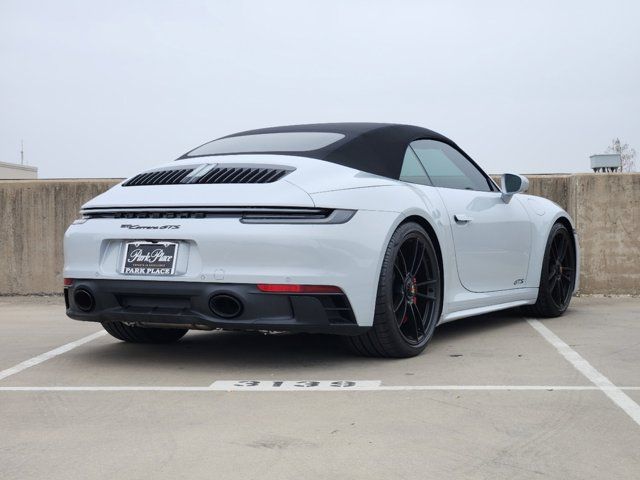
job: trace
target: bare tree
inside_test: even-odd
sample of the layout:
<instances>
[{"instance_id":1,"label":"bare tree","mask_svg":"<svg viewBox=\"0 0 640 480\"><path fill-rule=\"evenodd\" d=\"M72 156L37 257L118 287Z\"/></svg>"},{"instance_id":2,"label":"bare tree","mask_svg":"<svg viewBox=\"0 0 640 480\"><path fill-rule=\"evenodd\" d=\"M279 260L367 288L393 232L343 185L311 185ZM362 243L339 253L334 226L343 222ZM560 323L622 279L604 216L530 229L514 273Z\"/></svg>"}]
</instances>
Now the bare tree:
<instances>
[{"instance_id":1,"label":"bare tree","mask_svg":"<svg viewBox=\"0 0 640 480\"><path fill-rule=\"evenodd\" d=\"M621 172L630 172L635 170L635 159L637 154L636 150L632 148L626 143L622 143L618 137L612 140L611 145L606 149L605 153L611 153L620 154L621 158Z\"/></svg>"}]
</instances>

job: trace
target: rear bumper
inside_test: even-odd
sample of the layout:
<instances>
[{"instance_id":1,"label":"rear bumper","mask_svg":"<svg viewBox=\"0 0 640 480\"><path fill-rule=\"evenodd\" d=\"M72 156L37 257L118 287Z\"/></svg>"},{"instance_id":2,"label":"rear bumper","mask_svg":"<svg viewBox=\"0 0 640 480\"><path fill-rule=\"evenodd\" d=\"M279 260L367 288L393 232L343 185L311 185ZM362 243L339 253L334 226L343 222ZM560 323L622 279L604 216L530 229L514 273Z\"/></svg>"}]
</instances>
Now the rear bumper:
<instances>
[{"instance_id":1,"label":"rear bumper","mask_svg":"<svg viewBox=\"0 0 640 480\"><path fill-rule=\"evenodd\" d=\"M330 285L340 287L348 298L359 326L372 326L380 268L385 250L399 213L359 210L354 217L342 224L246 224L239 217L158 219L152 218L121 219L113 218L96 218L70 226L65 235L64 249L65 255L64 278L129 282L138 281L156 284L175 283L212 285L269 284ZM127 241L171 241L179 244L175 274L170 277L131 275L122 275L121 268Z\"/></svg>"},{"instance_id":2,"label":"rear bumper","mask_svg":"<svg viewBox=\"0 0 640 480\"><path fill-rule=\"evenodd\" d=\"M259 290L256 285L194 282L75 279L72 286L65 288L65 298L67 305L67 316L77 320L103 322L122 322L150 326L180 326L196 329L266 330L352 335L361 333L368 328L358 326L346 294L296 294L266 293ZM235 318L223 318L213 313L210 307L210 298L220 294L229 295L239 300L242 306L241 312ZM82 311L75 301L75 293L80 290L88 291L94 300L90 311Z\"/></svg>"}]
</instances>

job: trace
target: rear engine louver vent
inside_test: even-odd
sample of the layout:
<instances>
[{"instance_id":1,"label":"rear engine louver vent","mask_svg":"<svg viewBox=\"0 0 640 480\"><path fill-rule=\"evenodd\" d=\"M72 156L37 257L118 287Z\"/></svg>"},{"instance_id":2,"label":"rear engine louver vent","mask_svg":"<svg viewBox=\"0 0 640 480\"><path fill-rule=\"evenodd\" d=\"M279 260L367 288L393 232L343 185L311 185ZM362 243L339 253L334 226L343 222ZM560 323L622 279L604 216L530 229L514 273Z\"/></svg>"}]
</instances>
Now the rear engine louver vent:
<instances>
[{"instance_id":1,"label":"rear engine louver vent","mask_svg":"<svg viewBox=\"0 0 640 480\"><path fill-rule=\"evenodd\" d=\"M214 168L198 179L196 183L205 184L243 183L269 183L274 182L285 176L290 171L282 169L261 168L233 167L218 167Z\"/></svg>"},{"instance_id":2,"label":"rear engine louver vent","mask_svg":"<svg viewBox=\"0 0 640 480\"><path fill-rule=\"evenodd\" d=\"M173 169L171 170L164 170L142 173L135 176L123 184L123 186L138 186L179 184L195 169Z\"/></svg>"},{"instance_id":3,"label":"rear engine louver vent","mask_svg":"<svg viewBox=\"0 0 640 480\"><path fill-rule=\"evenodd\" d=\"M159 170L139 174L123 183L124 187L135 186L142 186L188 184L262 184L275 182L290 173L292 169L264 167L253 167L228 165L224 167L219 166L209 169L204 169L198 167L181 169Z\"/></svg>"}]
</instances>

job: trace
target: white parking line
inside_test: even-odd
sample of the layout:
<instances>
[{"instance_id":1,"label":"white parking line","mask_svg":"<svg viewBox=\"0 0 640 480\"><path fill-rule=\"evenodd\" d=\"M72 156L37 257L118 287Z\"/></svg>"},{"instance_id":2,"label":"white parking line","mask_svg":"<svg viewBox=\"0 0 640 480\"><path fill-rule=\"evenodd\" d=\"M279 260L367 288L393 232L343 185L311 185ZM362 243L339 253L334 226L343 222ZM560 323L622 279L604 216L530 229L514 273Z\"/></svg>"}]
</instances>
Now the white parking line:
<instances>
[{"instance_id":1,"label":"white parking line","mask_svg":"<svg viewBox=\"0 0 640 480\"><path fill-rule=\"evenodd\" d=\"M5 370L0 371L0 380L1 380L29 368L44 362L100 337L107 334L107 332L103 330L95 333L47 352L22 362Z\"/></svg>"},{"instance_id":2,"label":"white parking line","mask_svg":"<svg viewBox=\"0 0 640 480\"><path fill-rule=\"evenodd\" d=\"M559 353L577 369L581 373L626 413L640 426L640 406L594 367L585 359L568 345L548 328L537 320L531 319L527 322L552 345L557 349Z\"/></svg>"},{"instance_id":3,"label":"white parking line","mask_svg":"<svg viewBox=\"0 0 640 480\"><path fill-rule=\"evenodd\" d=\"M369 392L398 391L502 391L511 392L534 391L546 391L550 392L563 391L607 391L608 387L589 386L527 385L393 385L389 386L377 385L363 385L356 388L350 387L337 388L328 386L308 387L301 387L287 386L283 388L277 387L266 387L256 388L230 385L231 382L225 381L219 384L214 383L210 386L12 386L0 387L0 392L137 392L242 392L346 392L350 391ZM636 386L628 387L612 387L616 390L627 390L640 391L640 387Z\"/></svg>"}]
</instances>

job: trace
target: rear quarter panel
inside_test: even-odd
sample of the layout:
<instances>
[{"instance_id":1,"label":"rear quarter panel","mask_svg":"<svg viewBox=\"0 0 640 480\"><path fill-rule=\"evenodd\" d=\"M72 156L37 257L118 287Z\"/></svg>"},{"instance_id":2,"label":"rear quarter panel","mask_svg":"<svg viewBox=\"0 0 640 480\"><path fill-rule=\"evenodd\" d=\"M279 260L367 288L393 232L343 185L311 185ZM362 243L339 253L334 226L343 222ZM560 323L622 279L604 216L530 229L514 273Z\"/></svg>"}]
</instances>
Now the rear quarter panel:
<instances>
[{"instance_id":1,"label":"rear quarter panel","mask_svg":"<svg viewBox=\"0 0 640 480\"><path fill-rule=\"evenodd\" d=\"M409 219L420 222L428 222L436 237L442 260L442 271L444 282L443 316L449 311L452 298L463 289L457 276L455 265L455 257L452 244L450 240L450 225L448 216L442 200L434 188L419 188L413 185L395 181L393 185L384 185L375 187L355 188L311 194L315 204L320 207L337 208L347 208L368 211L394 212L393 221L386 226L386 235L380 243L376 272L376 289L386 250L392 235L400 224ZM369 233L365 230L361 234L366 235Z\"/></svg>"}]
</instances>

